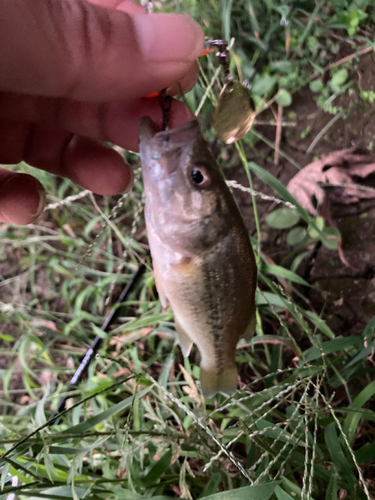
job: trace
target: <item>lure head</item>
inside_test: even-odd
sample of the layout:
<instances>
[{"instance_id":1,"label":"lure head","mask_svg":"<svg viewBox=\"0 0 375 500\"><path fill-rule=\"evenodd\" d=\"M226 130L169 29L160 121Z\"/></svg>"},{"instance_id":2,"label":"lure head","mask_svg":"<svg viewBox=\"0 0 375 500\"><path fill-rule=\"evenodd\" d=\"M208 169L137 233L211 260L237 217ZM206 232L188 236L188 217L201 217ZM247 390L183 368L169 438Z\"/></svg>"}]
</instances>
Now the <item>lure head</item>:
<instances>
[{"instance_id":1,"label":"lure head","mask_svg":"<svg viewBox=\"0 0 375 500\"><path fill-rule=\"evenodd\" d=\"M170 130L159 132L154 122L149 118L142 118L140 130L140 147L142 170L145 188L147 223L151 225L161 240L165 241L177 251L184 250L195 253L208 248L217 242L219 238L228 232L230 227L230 212L234 204L225 182L201 133L199 125L196 120Z\"/></svg>"}]
</instances>

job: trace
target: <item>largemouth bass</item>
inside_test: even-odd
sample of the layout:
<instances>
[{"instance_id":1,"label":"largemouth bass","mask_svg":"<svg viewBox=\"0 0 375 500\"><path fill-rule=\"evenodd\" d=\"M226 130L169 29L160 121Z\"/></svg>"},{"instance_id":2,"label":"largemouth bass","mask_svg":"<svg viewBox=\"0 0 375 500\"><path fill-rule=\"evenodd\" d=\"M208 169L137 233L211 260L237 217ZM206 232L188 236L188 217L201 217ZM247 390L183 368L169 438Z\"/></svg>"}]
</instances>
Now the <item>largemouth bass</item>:
<instances>
[{"instance_id":1,"label":"largemouth bass","mask_svg":"<svg viewBox=\"0 0 375 500\"><path fill-rule=\"evenodd\" d=\"M235 363L235 351L237 343L242 336L250 341L255 329L255 309L256 265L248 234L234 199L223 178L196 121L192 121L180 127L160 132L152 120L146 117L142 119L140 131L140 152L145 191L145 218L157 289L163 306L170 305L174 314L176 330L183 354L188 357L193 342L198 346L201 356L200 374L202 391L205 397L211 397L220 391L231 395L237 388L237 371Z\"/></svg>"}]
</instances>

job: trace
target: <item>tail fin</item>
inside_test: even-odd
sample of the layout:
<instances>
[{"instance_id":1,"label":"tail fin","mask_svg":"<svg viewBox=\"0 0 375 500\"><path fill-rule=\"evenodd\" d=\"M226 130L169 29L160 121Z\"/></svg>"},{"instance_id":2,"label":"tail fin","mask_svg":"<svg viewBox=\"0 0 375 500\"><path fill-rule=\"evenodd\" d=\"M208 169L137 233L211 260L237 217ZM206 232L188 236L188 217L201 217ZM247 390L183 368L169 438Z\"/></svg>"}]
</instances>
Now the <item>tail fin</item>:
<instances>
[{"instance_id":1,"label":"tail fin","mask_svg":"<svg viewBox=\"0 0 375 500\"><path fill-rule=\"evenodd\" d=\"M200 372L200 376L202 391L205 398L210 398L214 396L217 392L222 392L228 395L232 394L236 391L237 385L237 370L235 366L223 371L219 373L214 371L207 371L201 367Z\"/></svg>"}]
</instances>

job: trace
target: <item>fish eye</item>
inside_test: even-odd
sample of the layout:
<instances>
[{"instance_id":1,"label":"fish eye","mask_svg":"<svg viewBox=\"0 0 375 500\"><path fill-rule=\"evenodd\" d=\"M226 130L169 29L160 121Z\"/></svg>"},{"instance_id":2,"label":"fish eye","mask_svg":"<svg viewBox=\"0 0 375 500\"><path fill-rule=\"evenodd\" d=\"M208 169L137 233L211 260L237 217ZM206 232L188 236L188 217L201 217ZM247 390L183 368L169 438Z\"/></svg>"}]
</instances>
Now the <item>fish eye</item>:
<instances>
[{"instance_id":1,"label":"fish eye","mask_svg":"<svg viewBox=\"0 0 375 500\"><path fill-rule=\"evenodd\" d=\"M209 186L211 181L206 168L202 166L193 166L190 170L190 180L192 184L196 187L200 188L204 188Z\"/></svg>"},{"instance_id":2,"label":"fish eye","mask_svg":"<svg viewBox=\"0 0 375 500\"><path fill-rule=\"evenodd\" d=\"M191 172L191 176L194 183L196 184L200 184L203 182L204 178L204 177L201 171L197 169L193 169Z\"/></svg>"}]
</instances>

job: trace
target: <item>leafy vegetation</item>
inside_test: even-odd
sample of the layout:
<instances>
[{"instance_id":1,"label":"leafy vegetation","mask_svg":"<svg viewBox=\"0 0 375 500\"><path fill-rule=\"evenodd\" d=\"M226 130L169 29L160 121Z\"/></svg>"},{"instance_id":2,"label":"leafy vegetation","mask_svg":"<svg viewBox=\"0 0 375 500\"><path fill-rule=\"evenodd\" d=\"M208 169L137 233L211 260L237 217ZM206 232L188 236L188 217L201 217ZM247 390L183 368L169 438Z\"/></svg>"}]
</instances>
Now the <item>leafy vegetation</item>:
<instances>
[{"instance_id":1,"label":"leafy vegetation","mask_svg":"<svg viewBox=\"0 0 375 500\"><path fill-rule=\"evenodd\" d=\"M199 389L199 358L195 349L189 359L183 358L177 343L170 311L163 311L156 297L152 273L148 270L123 308L122 316L108 335L99 330L118 293L144 259L149 264L142 209L142 185L137 154L125 153L135 169L134 192L114 200L93 196L66 180L61 180L23 164L16 167L38 177L45 186L50 204L39 222L27 227L0 225L1 284L0 318L1 324L0 365L2 377L0 447L2 469L0 499L123 499L176 497L213 500L372 499L375 488L370 471L375 459L374 428L375 414L371 406L375 392L373 356L375 345L375 319L370 320L360 336L330 329L324 310L316 311L305 293L312 285L297 273L300 265L321 242L333 253L341 236L337 228L326 228L322 219L311 217L294 199L279 180L249 157L250 147L260 150L263 141L277 149L255 126L242 142L230 148L216 142L209 124L220 86L214 55L202 59L200 82L186 98L192 109L201 109L199 117L227 177L245 179L248 185L231 182L232 187L252 203L253 242L259 269L257 333L251 342L238 347L241 387L233 397L218 396L204 402ZM235 40L231 53L231 71L237 78L252 79L251 95L257 111L270 110L270 101L288 109L301 92L310 91L322 110L344 118L349 110L339 98L349 94L353 105L361 101L371 106L374 91L363 91L352 71L360 51L371 51L374 16L369 0L302 1L256 0L187 1L156 4L165 11L188 12L202 22L208 36ZM87 379L70 395L66 411L50 426L48 420L91 341L97 334L103 335L103 348L89 368ZM285 231L287 244L283 253L272 260L263 247L262 236L266 231ZM258 202L262 197L279 207L261 219ZM261 180L272 196L254 191L253 179Z\"/></svg>"}]
</instances>

